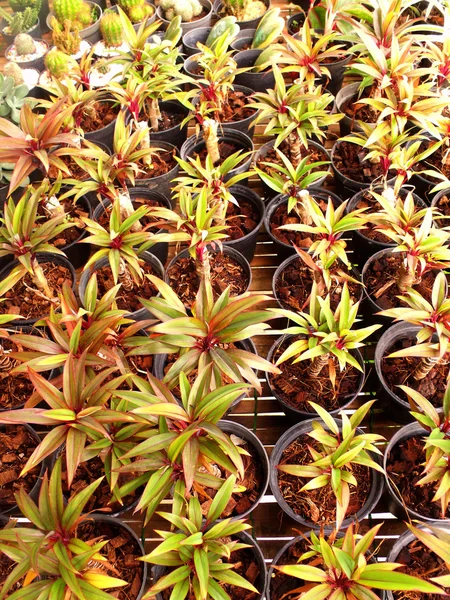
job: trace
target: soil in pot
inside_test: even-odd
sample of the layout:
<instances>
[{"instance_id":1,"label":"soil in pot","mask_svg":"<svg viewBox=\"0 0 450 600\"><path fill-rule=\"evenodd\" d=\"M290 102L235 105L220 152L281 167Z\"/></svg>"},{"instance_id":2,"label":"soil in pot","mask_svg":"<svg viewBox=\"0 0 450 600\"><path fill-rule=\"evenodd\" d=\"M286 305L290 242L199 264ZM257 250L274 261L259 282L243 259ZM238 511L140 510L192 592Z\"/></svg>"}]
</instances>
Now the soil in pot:
<instances>
[{"instance_id":1,"label":"soil in pot","mask_svg":"<svg viewBox=\"0 0 450 600\"><path fill-rule=\"evenodd\" d=\"M227 123L241 121L256 114L256 109L248 106L252 102L253 98L241 91L232 90L228 95L227 102L225 102L218 117L222 123Z\"/></svg>"},{"instance_id":2,"label":"soil in pot","mask_svg":"<svg viewBox=\"0 0 450 600\"><path fill-rule=\"evenodd\" d=\"M372 183L374 180L383 176L383 171L380 163L372 163L366 160L366 156L370 151L350 142L344 141L335 146L333 158L335 168L344 176L351 180L368 184ZM395 175L390 173L389 176L390 177Z\"/></svg>"},{"instance_id":3,"label":"soil in pot","mask_svg":"<svg viewBox=\"0 0 450 600\"><path fill-rule=\"evenodd\" d=\"M306 266L302 259L298 258L289 262L275 281L275 290L277 298L284 308L299 311L305 310L305 306L310 294L313 283L313 278L311 270ZM331 304L331 308L335 310L340 302L343 284L337 277L332 277L332 285L329 291ZM361 296L361 286L349 281L348 286L352 301L355 302L359 300ZM345 265L339 261L338 268L346 270Z\"/></svg>"},{"instance_id":4,"label":"soil in pot","mask_svg":"<svg viewBox=\"0 0 450 600\"><path fill-rule=\"evenodd\" d=\"M257 160L257 167L269 175L273 175L275 173L279 174L278 170L264 164L265 162L269 162L284 167L284 165L275 148L272 147L265 155ZM301 147L301 158L309 157L308 164L321 161L328 161L329 159L328 155L319 149L311 145L309 148ZM278 148L285 156L291 160L290 145L287 141L283 141ZM327 165L322 165L311 170L314 172L327 169Z\"/></svg>"},{"instance_id":5,"label":"soil in pot","mask_svg":"<svg viewBox=\"0 0 450 600\"><path fill-rule=\"evenodd\" d=\"M439 218L434 219L435 222L438 228L444 228L450 224L450 194L443 194L434 205L438 209L439 213L446 217L444 220L444 218L438 219Z\"/></svg>"},{"instance_id":6,"label":"soil in pot","mask_svg":"<svg viewBox=\"0 0 450 600\"><path fill-rule=\"evenodd\" d=\"M313 401L329 411L338 409L352 398L358 388L362 373L349 364L341 373L336 358L331 358L335 371L335 382L334 387L330 379L330 363L324 367L319 375L312 377L308 372L310 361L301 361L293 364L289 359L278 366L282 373L278 375L269 374L269 380L272 387L277 394L287 404L300 411L315 413L308 402ZM283 340L272 356L272 362L275 363L287 347L299 338L290 337Z\"/></svg>"},{"instance_id":7,"label":"soil in pot","mask_svg":"<svg viewBox=\"0 0 450 600\"><path fill-rule=\"evenodd\" d=\"M10 374L10 372L19 362L9 356L11 352L21 352L25 349L21 344L5 338L1 340L0 347L0 411L15 409L23 405L28 399L34 391L34 386L27 373ZM16 334L29 333L29 331L23 331L18 328L12 333Z\"/></svg>"},{"instance_id":8,"label":"soil in pot","mask_svg":"<svg viewBox=\"0 0 450 600\"><path fill-rule=\"evenodd\" d=\"M25 492L29 493L37 482L42 467L39 465L30 470L24 477L20 477L20 473L37 446L38 442L27 428L22 425L3 425L0 430L0 513L7 511L16 505L14 494L18 492L20 487L23 487Z\"/></svg>"},{"instance_id":9,"label":"soil in pot","mask_svg":"<svg viewBox=\"0 0 450 600\"><path fill-rule=\"evenodd\" d=\"M240 239L255 229L260 219L260 216L255 205L250 202L241 199L238 206L230 202L228 204L226 216L226 223L228 228L226 231L229 240L233 240Z\"/></svg>"},{"instance_id":10,"label":"soil in pot","mask_svg":"<svg viewBox=\"0 0 450 600\"><path fill-rule=\"evenodd\" d=\"M272 578L269 580L270 592L270 596L271 600L295 600L299 595L298 589L302 586L301 580L274 569ZM294 544L290 545L281 557L277 560L277 566L297 564L300 557L309 550L309 540L301 539Z\"/></svg>"},{"instance_id":11,"label":"soil in pot","mask_svg":"<svg viewBox=\"0 0 450 600\"><path fill-rule=\"evenodd\" d=\"M386 470L392 485L407 507L427 518L437 520L441 519L441 513L440 502L433 502L432 500L436 492L436 486L432 483L418 486L417 482L423 477L423 464L426 460L425 445L422 437L411 437L393 446L388 458ZM448 508L446 518L450 518L450 510Z\"/></svg>"},{"instance_id":12,"label":"soil in pot","mask_svg":"<svg viewBox=\"0 0 450 600\"><path fill-rule=\"evenodd\" d=\"M359 104L358 99L370 97L371 87L369 86L364 89L360 97L361 98L353 97L348 99L341 107L341 111L349 117L352 121L359 120L365 123L374 124L377 122L380 113L370 106L365 104ZM342 56L337 60L342 60Z\"/></svg>"},{"instance_id":13,"label":"soil in pot","mask_svg":"<svg viewBox=\"0 0 450 600\"><path fill-rule=\"evenodd\" d=\"M67 473L63 468L62 477L63 489L64 493L68 495L70 500L76 494L101 477L105 476L105 467L103 461L98 457L94 457L88 461L82 462L77 469L71 486L69 490L67 488ZM139 496L142 489L134 492L124 497L122 505L113 499L109 484L105 478L100 485L94 492L84 510L84 513L101 510L102 514L115 513L132 504ZM119 476L119 486L123 485L129 481L133 480L137 475L132 473L124 473ZM65 450L62 454L63 458L63 465L65 465Z\"/></svg>"},{"instance_id":14,"label":"soil in pot","mask_svg":"<svg viewBox=\"0 0 450 600\"><path fill-rule=\"evenodd\" d=\"M402 565L397 572L403 572L409 575L425 578L431 576L436 577L450 574L444 560L426 547L419 539L415 539L403 548L394 560ZM408 592L407 596L408 600L421 600L426 598L428 600L439 600L442 596L435 594L423 594L416 592ZM401 600L405 597L405 593L391 592L396 600ZM446 588L447 595L450 592L450 588Z\"/></svg>"},{"instance_id":15,"label":"soil in pot","mask_svg":"<svg viewBox=\"0 0 450 600\"><path fill-rule=\"evenodd\" d=\"M222 562L227 563L231 563L236 566L232 570L243 577L248 581L257 587L257 581L260 575L260 569L251 547L232 552L229 558L223 557ZM228 584L225 584L221 586L229 596L231 600L256 600L260 598L260 594L246 590L242 588ZM168 588L161 593L162 600L169 600L172 592L172 588ZM191 589L186 597L186 600L195 600L194 592Z\"/></svg>"},{"instance_id":16,"label":"soil in pot","mask_svg":"<svg viewBox=\"0 0 450 600\"><path fill-rule=\"evenodd\" d=\"M450 353L446 353L441 362L433 367L426 377L420 380L416 380L412 375L420 363L423 359L416 357L410 357L388 358L388 355L393 352L405 348L410 347L414 344L414 340L408 339L399 339L386 353L382 360L382 370L384 378L391 391L407 402L409 402L409 397L397 386L402 385L409 386L420 393L432 403L437 408L442 407L442 399L444 395L447 383L448 371L448 364L450 360Z\"/></svg>"},{"instance_id":17,"label":"soil in pot","mask_svg":"<svg viewBox=\"0 0 450 600\"><path fill-rule=\"evenodd\" d=\"M166 206L155 200L149 198L137 195L131 198L133 208L136 210L142 206L154 208L157 207ZM109 230L111 210L113 205L109 204L104 206L104 210L97 220L100 225ZM160 219L147 215L140 219L140 222L144 228L153 223L160 223ZM150 227L145 230L154 233L155 233L161 229L160 227Z\"/></svg>"},{"instance_id":18,"label":"soil in pot","mask_svg":"<svg viewBox=\"0 0 450 600\"><path fill-rule=\"evenodd\" d=\"M63 207L66 217L74 226L61 232L58 238L54 239L53 243L57 248L61 249L75 242L81 235L85 227L82 221L82 217L89 217L89 213L81 204L75 203L69 199L59 200ZM48 218L52 217L50 211L46 209L44 203L39 203L38 215Z\"/></svg>"},{"instance_id":19,"label":"soil in pot","mask_svg":"<svg viewBox=\"0 0 450 600\"><path fill-rule=\"evenodd\" d=\"M93 110L86 111L82 112L81 121L79 125L83 130L86 133L94 132L107 126L115 120L121 108L119 104L114 104L106 101L104 102L96 102L94 106L92 106Z\"/></svg>"},{"instance_id":20,"label":"soil in pot","mask_svg":"<svg viewBox=\"0 0 450 600\"><path fill-rule=\"evenodd\" d=\"M140 170L135 175L136 182L143 179L155 178L164 175L176 167L177 163L175 159L176 150L175 147L173 151L157 151L152 154L151 159L151 163L147 164L140 160L136 162ZM157 142L155 142L154 150L158 150Z\"/></svg>"},{"instance_id":21,"label":"soil in pot","mask_svg":"<svg viewBox=\"0 0 450 600\"><path fill-rule=\"evenodd\" d=\"M278 484L284 499L294 512L300 515L306 520L317 525L327 525L336 521L336 499L330 485L306 492L300 492L301 488L310 480L292 475L279 471L278 476ZM357 487L350 485L350 503L345 517L350 517L358 512L366 502L371 488L371 476L368 468L360 465L353 465L352 472L358 483ZM284 449L280 464L308 465L312 461L308 446L318 450L318 443L308 436L302 435Z\"/></svg>"},{"instance_id":22,"label":"soil in pot","mask_svg":"<svg viewBox=\"0 0 450 600\"><path fill-rule=\"evenodd\" d=\"M242 266L227 253L210 253L211 275L211 282L214 295L216 298L230 285L230 296L236 296L244 293L248 285L248 277L243 266ZM175 291L183 303L187 306L191 306L195 299L200 283L199 279L196 272L195 262L190 256L185 258L181 258L174 263L167 272L170 287Z\"/></svg>"},{"instance_id":23,"label":"soil in pot","mask_svg":"<svg viewBox=\"0 0 450 600\"><path fill-rule=\"evenodd\" d=\"M90 177L89 173L84 170L81 166L77 164L73 158L69 156L61 156L60 158L64 163L67 167L70 172L72 178L76 179L78 181L86 181ZM49 180L54 181L58 178L59 169L51 165L49 172Z\"/></svg>"},{"instance_id":24,"label":"soil in pot","mask_svg":"<svg viewBox=\"0 0 450 600\"><path fill-rule=\"evenodd\" d=\"M5 293L5 301L0 304L0 314L10 314L21 315L27 320L39 318L49 313L52 302L38 292L28 272L12 289ZM60 292L65 281L69 281L72 285L72 278L71 271L65 266L48 262L41 262L42 269L51 289L54 290L55 296Z\"/></svg>"},{"instance_id":25,"label":"soil in pot","mask_svg":"<svg viewBox=\"0 0 450 600\"><path fill-rule=\"evenodd\" d=\"M144 276L141 282L137 283L131 278L119 275L118 283L122 284L116 299L117 307L121 310L126 310L134 312L142 308L139 297L146 299L156 296L158 292L156 288L145 275L147 274L159 277L160 273L156 272L152 265L144 261L141 265L144 272ZM115 285L111 269L108 265L96 270L98 283L99 295L101 296L109 290Z\"/></svg>"},{"instance_id":26,"label":"soil in pot","mask_svg":"<svg viewBox=\"0 0 450 600\"><path fill-rule=\"evenodd\" d=\"M118 600L136 600L140 592L144 573L144 563L138 559L142 554L139 546L129 531L119 525L115 525L108 521L96 521L87 519L78 526L78 536L83 540L87 542L95 538L99 538L109 540L102 550L102 554L107 557L108 561L117 571L117 576L122 579L128 582L127 586L110 590L106 589L105 592L110 593Z\"/></svg>"},{"instance_id":27,"label":"soil in pot","mask_svg":"<svg viewBox=\"0 0 450 600\"><path fill-rule=\"evenodd\" d=\"M224 161L232 155L240 150L245 152L245 148L241 145L229 142L225 140L219 140L218 148L219 146L220 163ZM194 151L194 158L200 157L202 164L204 164L206 160L208 153L205 145L198 153ZM239 162L235 168L239 167L241 163ZM244 158L241 160L245 160Z\"/></svg>"},{"instance_id":28,"label":"soil in pot","mask_svg":"<svg viewBox=\"0 0 450 600\"><path fill-rule=\"evenodd\" d=\"M158 120L158 132L165 131L173 128L180 125L184 119L186 115L181 112L169 111L162 109L160 111L160 117ZM150 127L150 121L149 123Z\"/></svg>"},{"instance_id":29,"label":"soil in pot","mask_svg":"<svg viewBox=\"0 0 450 600\"><path fill-rule=\"evenodd\" d=\"M370 263L364 277L364 282L368 294L382 310L405 305L398 297L402 293L396 282L404 259L404 253L393 253L384 255ZM436 274L432 272L428 272L422 278L420 283L414 284L413 288L429 301L431 300L432 289Z\"/></svg>"}]
</instances>

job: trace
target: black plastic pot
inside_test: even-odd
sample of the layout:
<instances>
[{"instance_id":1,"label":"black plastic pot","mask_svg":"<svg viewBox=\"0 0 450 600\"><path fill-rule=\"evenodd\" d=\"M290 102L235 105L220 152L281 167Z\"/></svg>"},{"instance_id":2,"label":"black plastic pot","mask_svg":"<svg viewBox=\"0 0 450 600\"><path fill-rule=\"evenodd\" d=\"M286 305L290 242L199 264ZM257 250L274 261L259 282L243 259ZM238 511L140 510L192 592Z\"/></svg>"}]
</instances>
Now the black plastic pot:
<instances>
[{"instance_id":1,"label":"black plastic pot","mask_svg":"<svg viewBox=\"0 0 450 600\"><path fill-rule=\"evenodd\" d=\"M320 422L325 429L330 430L320 418L316 418L296 424L283 434L276 443L273 449L270 459L270 471L269 478L271 490L278 504L285 513L297 522L312 530L318 530L322 527L319 523L313 523L306 520L292 510L292 509L286 502L278 486L278 471L277 466L280 462L284 450L294 441L312 431L312 426L314 422ZM384 476L378 471L371 470L371 488L366 503L355 515L345 518L340 528L340 531L347 529L351 523L360 522L375 509L383 491ZM333 525L322 525L324 532L328 534L334 530ZM374 462L381 463L378 454L369 453ZM343 422L339 419L334 419L341 429ZM360 435L365 432L357 427L357 434Z\"/></svg>"},{"instance_id":2,"label":"black plastic pot","mask_svg":"<svg viewBox=\"0 0 450 600\"><path fill-rule=\"evenodd\" d=\"M425 177L416 172L410 179L411 184L414 185L419 195L426 201L428 205L433 205L434 198L437 196L437 193L432 193L432 189L438 184L438 180L432 180ZM426 168L425 164L422 168Z\"/></svg>"},{"instance_id":3,"label":"black plastic pot","mask_svg":"<svg viewBox=\"0 0 450 600\"><path fill-rule=\"evenodd\" d=\"M197 46L197 42L203 43L204 45L213 27L201 27L199 28L193 29L185 33L182 38L184 54L188 57L193 55L199 52L199 48Z\"/></svg>"},{"instance_id":4,"label":"black plastic pot","mask_svg":"<svg viewBox=\"0 0 450 600\"><path fill-rule=\"evenodd\" d=\"M416 423L410 423L404 426L393 435L385 451L383 459L383 467L386 473L385 479L386 481L386 487L388 494L387 509L398 518L402 520L417 520L429 523L450 524L450 519L442 519L438 521L429 518L417 512L412 508L404 506L396 491L395 487L390 481L386 470L390 454L395 446L404 441L415 436L423 440L426 436L426 432L420 424Z\"/></svg>"},{"instance_id":5,"label":"black plastic pot","mask_svg":"<svg viewBox=\"0 0 450 600\"><path fill-rule=\"evenodd\" d=\"M229 46L234 50L240 51L247 49L245 46L250 46L253 42L254 36L256 32L256 29L245 28L247 29L241 29L233 41Z\"/></svg>"},{"instance_id":6,"label":"black plastic pot","mask_svg":"<svg viewBox=\"0 0 450 600\"><path fill-rule=\"evenodd\" d=\"M333 146L331 153L331 162L334 173L336 185L336 193L343 198L349 198L359 191L367 189L374 185L381 182L374 180L370 182L362 182L350 179L341 173L336 167L334 158L337 149L343 142L343 140L337 140ZM393 183L394 177L387 181L388 185Z\"/></svg>"},{"instance_id":7,"label":"black plastic pot","mask_svg":"<svg viewBox=\"0 0 450 600\"><path fill-rule=\"evenodd\" d=\"M136 179L135 182L137 187L144 188L152 192L157 192L170 200L171 194L171 190L177 183L173 181L177 176L179 169L178 162L172 169L165 174L156 177L150 178ZM163 141L159 141L154 143L152 141L151 145L158 149L171 153L177 156L179 155L179 151L173 144Z\"/></svg>"},{"instance_id":8,"label":"black plastic pot","mask_svg":"<svg viewBox=\"0 0 450 600\"><path fill-rule=\"evenodd\" d=\"M121 529L126 531L133 539L139 549L141 556L145 556L146 553L142 541L128 524L121 520L109 515L96 514L92 514L84 517L81 523L92 520L97 523L105 522L115 527L119 530ZM148 563L142 561L138 561L143 564L142 580L139 592L135 600L141 600L147 586L148 567ZM119 572L118 577L123 579L126 577ZM97 537L101 538L104 537L100 535Z\"/></svg>"},{"instance_id":9,"label":"black plastic pot","mask_svg":"<svg viewBox=\"0 0 450 600\"><path fill-rule=\"evenodd\" d=\"M203 17L199 19L194 20L191 22L181 22L180 27L182 28L183 34L187 33L189 31L194 30L205 27L210 27L212 19L212 3L208 0L199 0L201 5L207 10L207 14ZM162 28L166 30L170 23L164 16L164 12L162 10L160 6L156 10L156 18L162 21Z\"/></svg>"},{"instance_id":10,"label":"black plastic pot","mask_svg":"<svg viewBox=\"0 0 450 600\"><path fill-rule=\"evenodd\" d=\"M450 195L450 188L445 188L447 189L442 190L435 194L431 203L431 206L439 210L440 210L440 200L445 196L449 197ZM435 218L435 223L436 221L439 225L439 222L441 222L441 226L446 226L450 224L450 221L448 217L444 219L441 219Z\"/></svg>"},{"instance_id":11,"label":"black plastic pot","mask_svg":"<svg viewBox=\"0 0 450 600\"><path fill-rule=\"evenodd\" d=\"M203 72L197 73L198 63L198 59L201 55L197 48L197 52L188 56L185 60L183 65L183 69L185 73L195 80L199 80L203 78Z\"/></svg>"},{"instance_id":12,"label":"black plastic pot","mask_svg":"<svg viewBox=\"0 0 450 600\"><path fill-rule=\"evenodd\" d=\"M180 149L187 138L187 133L188 129L187 125L183 127L177 125L168 129L155 132L151 131L150 135L152 144L158 147L161 142L170 144ZM189 112L187 108L177 101L165 101L159 103L160 110L173 114L182 114L183 118L187 116Z\"/></svg>"},{"instance_id":13,"label":"black plastic pot","mask_svg":"<svg viewBox=\"0 0 450 600\"><path fill-rule=\"evenodd\" d=\"M389 386L384 376L382 364L382 358L389 354L391 349L397 341L407 339L417 343L417 335L421 328L408 323L402 322L390 326L381 336L376 346L374 360L377 377L379 382L378 397L388 403L389 410L395 419L401 422L411 422L413 419L409 411L411 410L409 403L394 392Z\"/></svg>"},{"instance_id":14,"label":"black plastic pot","mask_svg":"<svg viewBox=\"0 0 450 600\"><path fill-rule=\"evenodd\" d=\"M71 262L65 257L60 255L49 253L38 253L36 257L39 263L43 263L50 262L56 265L61 265L65 267L70 271L72 279L72 289L75 290L76 280L76 272ZM8 263L0 272L0 281L4 280L9 274L19 263L19 261L15 260ZM9 324L18 325L33 325L39 320L46 317L48 315L40 315L40 318L30 319L18 319L13 321Z\"/></svg>"},{"instance_id":15,"label":"black plastic pot","mask_svg":"<svg viewBox=\"0 0 450 600\"><path fill-rule=\"evenodd\" d=\"M257 579L254 583L254 585L260 592L259 596L255 596L255 600L262 600L265 596L265 592L267 576L267 569L264 556L256 540L250 535L244 531L231 536L237 538L241 542L250 546L253 552L260 571ZM167 568L158 565L151 568L154 583L156 582L166 574ZM163 595L159 593L154 597L158 600L163 600Z\"/></svg>"},{"instance_id":16,"label":"black plastic pot","mask_svg":"<svg viewBox=\"0 0 450 600\"><path fill-rule=\"evenodd\" d=\"M364 235L365 229L353 231L354 241L354 250L360 264L364 264L368 259L372 255L380 250L392 248L395 244L374 240ZM347 214L352 211L357 209L358 203L362 200L365 190L356 193L348 202L346 209ZM399 192L400 197L403 199L407 196L408 192L413 191L413 186L405 186L404 184ZM413 197L415 205L420 208L425 208L426 204L420 197L413 193ZM380 194L384 188L377 188L375 186L374 191Z\"/></svg>"},{"instance_id":17,"label":"black plastic pot","mask_svg":"<svg viewBox=\"0 0 450 600\"><path fill-rule=\"evenodd\" d=\"M335 96L335 110L338 114L343 112L344 116L339 123L341 137L355 131L362 131L361 127L358 125L357 120L350 118L343 110L345 104L351 99L357 99L360 82L350 83L338 91Z\"/></svg>"},{"instance_id":18,"label":"black plastic pot","mask_svg":"<svg viewBox=\"0 0 450 600\"><path fill-rule=\"evenodd\" d=\"M257 92L264 92L268 89L274 88L275 84L275 80L272 69L266 70L262 72L254 72L250 71L236 75L235 80L236 84L248 87ZM238 68L254 67L256 61L263 51L259 49L251 49L237 52L234 57Z\"/></svg>"},{"instance_id":19,"label":"black plastic pot","mask_svg":"<svg viewBox=\"0 0 450 600\"><path fill-rule=\"evenodd\" d=\"M91 25L79 31L80 37L93 44L101 39L100 26L100 22L102 15L102 9L99 3L95 2L91 0L87 0L88 4L90 4L93 10L95 8L97 12L97 20ZM54 11L50 11L47 16L46 23L49 30L52 30L51 21L54 15Z\"/></svg>"},{"instance_id":20,"label":"black plastic pot","mask_svg":"<svg viewBox=\"0 0 450 600\"><path fill-rule=\"evenodd\" d=\"M46 470L50 468L51 460L50 462L51 456L42 461L39 475L35 484L28 495L30 499L37 503L41 486L42 478ZM15 427L25 427L34 439L36 442L36 447L41 442L41 438L35 430L29 425L25 423L21 424L8 424L8 426ZM0 512L0 516L18 516L21 514L16 504L5 511ZM5 424L0 424L0 431L4 431L6 426Z\"/></svg>"},{"instance_id":21,"label":"black plastic pot","mask_svg":"<svg viewBox=\"0 0 450 600\"><path fill-rule=\"evenodd\" d=\"M324 76L320 78L320 83L335 97L341 89L347 64L349 64L353 57L349 50L342 49L343 58L334 62L326 63L322 63L323 67L327 68L330 73L330 78L324 75Z\"/></svg>"},{"instance_id":22,"label":"black plastic pot","mask_svg":"<svg viewBox=\"0 0 450 600\"><path fill-rule=\"evenodd\" d=\"M252 271L250 265L245 257L238 251L228 246L223 245L223 253L229 256L237 262L243 268L246 273L248 280L248 284L245 292L249 290L251 284L252 278ZM165 282L169 284L169 279L168 274L171 267L180 259L189 257L189 249L184 249L179 253L172 258L167 267L165 277ZM214 254L218 251L210 248L209 251L210 253Z\"/></svg>"},{"instance_id":23,"label":"black plastic pot","mask_svg":"<svg viewBox=\"0 0 450 600\"><path fill-rule=\"evenodd\" d=\"M79 284L79 296L83 297L90 277L92 273L110 264L107 258L103 258L82 273ZM147 251L145 251L138 256L148 264L150 264L157 274L160 279L164 279L164 268L163 266L156 256ZM128 318L138 321L144 320L149 318L149 312L144 308L128 313Z\"/></svg>"},{"instance_id":24,"label":"black plastic pot","mask_svg":"<svg viewBox=\"0 0 450 600\"><path fill-rule=\"evenodd\" d=\"M272 216L279 207L284 204L287 206L288 200L288 196L283 194L278 194L268 203L264 219L264 226L266 231L273 243L278 256L282 260L296 253L295 248L291 245L285 243L281 241L272 233L270 224ZM323 188L317 187L312 187L307 189L311 194L313 198L317 198L321 200L327 201L330 197L336 209L343 201L335 194Z\"/></svg>"},{"instance_id":25,"label":"black plastic pot","mask_svg":"<svg viewBox=\"0 0 450 600\"><path fill-rule=\"evenodd\" d=\"M237 25L242 29L256 29L259 23L264 15L261 15L260 17L246 21L236 21ZM215 15L220 18L224 15L221 15L223 4L221 0L215 0L213 6L213 10ZM269 11L271 5L271 0L263 0L263 1Z\"/></svg>"},{"instance_id":26,"label":"black plastic pot","mask_svg":"<svg viewBox=\"0 0 450 600\"><path fill-rule=\"evenodd\" d=\"M77 239L71 243L61 248L64 253L75 269L82 267L85 265L90 255L91 245L84 243L80 243L87 235L86 229L82 229ZM76 204L81 206L88 214L88 218L92 218L92 210L90 202L85 196L81 196L76 202Z\"/></svg>"},{"instance_id":27,"label":"black plastic pot","mask_svg":"<svg viewBox=\"0 0 450 600\"><path fill-rule=\"evenodd\" d=\"M31 29L23 33L26 33L35 39L42 39L42 32L39 17L37 22ZM1 33L7 47L11 46L14 42L16 36L11 34L6 33L4 29L2 29Z\"/></svg>"},{"instance_id":28,"label":"black plastic pot","mask_svg":"<svg viewBox=\"0 0 450 600\"><path fill-rule=\"evenodd\" d=\"M282 398L278 394L272 387L270 379L270 373L265 373L266 379L272 395L276 398L280 404L282 410L288 418L290 423L298 423L306 420L310 420L313 413L299 410L290 405ZM358 385L350 396L340 407L334 410L328 410L328 413L333 416L337 415L344 409L350 405L360 393L364 384L365 376L365 366L363 358L359 350L357 349L352 351L353 356L357 359L362 368ZM273 362L273 358L276 351L280 345L285 339L292 338L294 335L284 335L277 338L269 350L267 357L268 362Z\"/></svg>"},{"instance_id":29,"label":"black plastic pot","mask_svg":"<svg viewBox=\"0 0 450 600\"><path fill-rule=\"evenodd\" d=\"M143 197L149 200L157 201L160 206L168 208L172 208L170 201L164 196L156 192L150 191L146 188L137 187L128 189L132 202L135 197ZM158 258L163 266L167 260L168 254L168 242L161 242L148 249L149 252ZM98 222L100 217L111 204L111 200L105 200L97 206L93 214L94 221Z\"/></svg>"},{"instance_id":30,"label":"black plastic pot","mask_svg":"<svg viewBox=\"0 0 450 600\"><path fill-rule=\"evenodd\" d=\"M385 561L392 563L393 562L397 563L401 561L398 560L401 551L417 538L412 531L407 530L396 540L389 553ZM428 521L434 527L438 527L446 532L447 534L450 533L449 525L444 522L434 521L435 522ZM395 600L395 597L392 591L384 591L384 600ZM426 577L426 573L418 573L414 575ZM427 530L427 528L419 525L419 529Z\"/></svg>"},{"instance_id":31,"label":"black plastic pot","mask_svg":"<svg viewBox=\"0 0 450 600\"><path fill-rule=\"evenodd\" d=\"M251 139L243 132L231 129L227 129L223 133L219 135L219 142L223 141L236 145L236 151L240 150L253 152L254 147ZM189 158L193 158L204 149L205 143L202 137L193 135L188 138L181 148L180 153L182 159L186 160ZM231 170L225 178L225 182L238 174L248 171L253 157L250 155L239 164L238 166ZM240 182L243 186L246 182L245 180Z\"/></svg>"},{"instance_id":32,"label":"black plastic pot","mask_svg":"<svg viewBox=\"0 0 450 600\"><path fill-rule=\"evenodd\" d=\"M293 36L297 34L300 27L304 24L306 17L307 12L298 12L289 17L286 23L286 27L289 34Z\"/></svg>"},{"instance_id":33,"label":"black plastic pot","mask_svg":"<svg viewBox=\"0 0 450 600\"><path fill-rule=\"evenodd\" d=\"M249 188L241 185L235 185L230 188L230 191L236 199L238 203L245 201L250 202L255 207L259 214L259 218L254 229L243 237L235 240L228 240L223 242L225 246L233 248L238 251L246 258L248 262L252 261L255 253L258 234L263 222L265 207L263 202L258 194Z\"/></svg>"},{"instance_id":34,"label":"black plastic pot","mask_svg":"<svg viewBox=\"0 0 450 600\"><path fill-rule=\"evenodd\" d=\"M107 125L95 131L87 132L84 133L84 138L89 141L97 144L105 146L111 153L113 149L114 132L116 123L116 118ZM109 100L102 100L102 102L106 102Z\"/></svg>"},{"instance_id":35,"label":"black plastic pot","mask_svg":"<svg viewBox=\"0 0 450 600\"><path fill-rule=\"evenodd\" d=\"M38 42L43 42L46 46L46 50L44 54L32 60L26 61L20 61L16 59L14 60L22 69L31 68L38 70L40 72L44 70L44 59L45 55L48 51L49 47L46 41L39 38ZM12 45L7 48L5 52L5 56L6 60L11 60L8 58L8 54L12 47Z\"/></svg>"},{"instance_id":36,"label":"black plastic pot","mask_svg":"<svg viewBox=\"0 0 450 600\"><path fill-rule=\"evenodd\" d=\"M163 381L165 374L165 369L167 364L168 356L167 354L158 354L154 356L153 362L152 373L158 380ZM237 347L248 352L258 355L256 347L253 341L249 338L235 343ZM229 409L226 412L224 416L228 416L233 410L246 396L245 392L231 404Z\"/></svg>"},{"instance_id":37,"label":"black plastic pot","mask_svg":"<svg viewBox=\"0 0 450 600\"><path fill-rule=\"evenodd\" d=\"M253 162L256 166L260 160L270 162L270 160L266 159L267 154L274 148L275 140L271 140L271 141L264 143L254 154ZM261 182L264 193L264 197L267 202L279 194L262 181ZM310 140L308 146L322 151L326 157L326 160L331 160L329 153L321 144ZM331 163L328 167L329 175L320 179L315 182L314 187L320 187L325 181L328 178L332 175ZM327 171L327 165L324 165L320 168Z\"/></svg>"}]
</instances>

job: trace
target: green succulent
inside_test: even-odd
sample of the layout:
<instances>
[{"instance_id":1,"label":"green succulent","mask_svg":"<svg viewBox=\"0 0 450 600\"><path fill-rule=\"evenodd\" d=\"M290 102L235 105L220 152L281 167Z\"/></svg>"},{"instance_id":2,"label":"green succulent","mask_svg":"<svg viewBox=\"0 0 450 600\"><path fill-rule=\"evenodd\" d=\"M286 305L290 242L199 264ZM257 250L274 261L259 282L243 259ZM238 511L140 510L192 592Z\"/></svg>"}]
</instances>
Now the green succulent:
<instances>
[{"instance_id":1,"label":"green succulent","mask_svg":"<svg viewBox=\"0 0 450 600\"><path fill-rule=\"evenodd\" d=\"M28 86L25 84L16 85L13 78L0 73L0 117L3 117L17 124L20 122L20 110L26 101L29 90Z\"/></svg>"}]
</instances>

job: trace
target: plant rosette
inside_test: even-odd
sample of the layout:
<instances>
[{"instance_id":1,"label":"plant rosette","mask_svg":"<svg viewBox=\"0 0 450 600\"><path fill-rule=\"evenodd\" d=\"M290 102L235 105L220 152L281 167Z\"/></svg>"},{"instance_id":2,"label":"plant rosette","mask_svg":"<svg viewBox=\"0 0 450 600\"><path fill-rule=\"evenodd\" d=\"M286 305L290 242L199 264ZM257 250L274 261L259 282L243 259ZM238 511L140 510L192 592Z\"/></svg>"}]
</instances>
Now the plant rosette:
<instances>
[{"instance_id":1,"label":"plant rosette","mask_svg":"<svg viewBox=\"0 0 450 600\"><path fill-rule=\"evenodd\" d=\"M326 533L331 533L335 527L337 501L330 483L318 489L300 491L311 479L292 475L283 472L277 467L284 464L307 465L312 462L307 443L316 445L308 434L313 431L313 422L319 423L327 431L332 431L325 422L317 418L296 424L281 436L275 445L270 458L270 486L277 502L283 511L298 523L314 530L322 529ZM357 482L357 486L350 486L349 504L339 530L343 531L356 521L361 522L377 505L383 491L384 478L381 472L362 465L353 464L352 473ZM377 463L381 469L379 457L372 452L367 452L371 459ZM342 430L342 420L333 419L341 432ZM356 436L364 435L364 431L356 427Z\"/></svg>"}]
</instances>

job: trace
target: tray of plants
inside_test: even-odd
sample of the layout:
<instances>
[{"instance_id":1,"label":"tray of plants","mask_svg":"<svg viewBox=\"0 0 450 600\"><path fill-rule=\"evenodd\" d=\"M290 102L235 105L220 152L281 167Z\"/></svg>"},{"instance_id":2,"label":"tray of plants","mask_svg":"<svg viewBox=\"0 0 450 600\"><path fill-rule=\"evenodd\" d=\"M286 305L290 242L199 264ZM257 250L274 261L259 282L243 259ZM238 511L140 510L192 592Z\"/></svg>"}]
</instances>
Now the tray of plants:
<instances>
[{"instance_id":1,"label":"tray of plants","mask_svg":"<svg viewBox=\"0 0 450 600\"><path fill-rule=\"evenodd\" d=\"M435 599L450 592L450 304L448 285L450 262L450 93L450 7L444 1L370 0L364 2L255 0L53 1L44 33L41 1L10 0L1 14L4 51L0 71L0 600L301 600Z\"/></svg>"}]
</instances>

